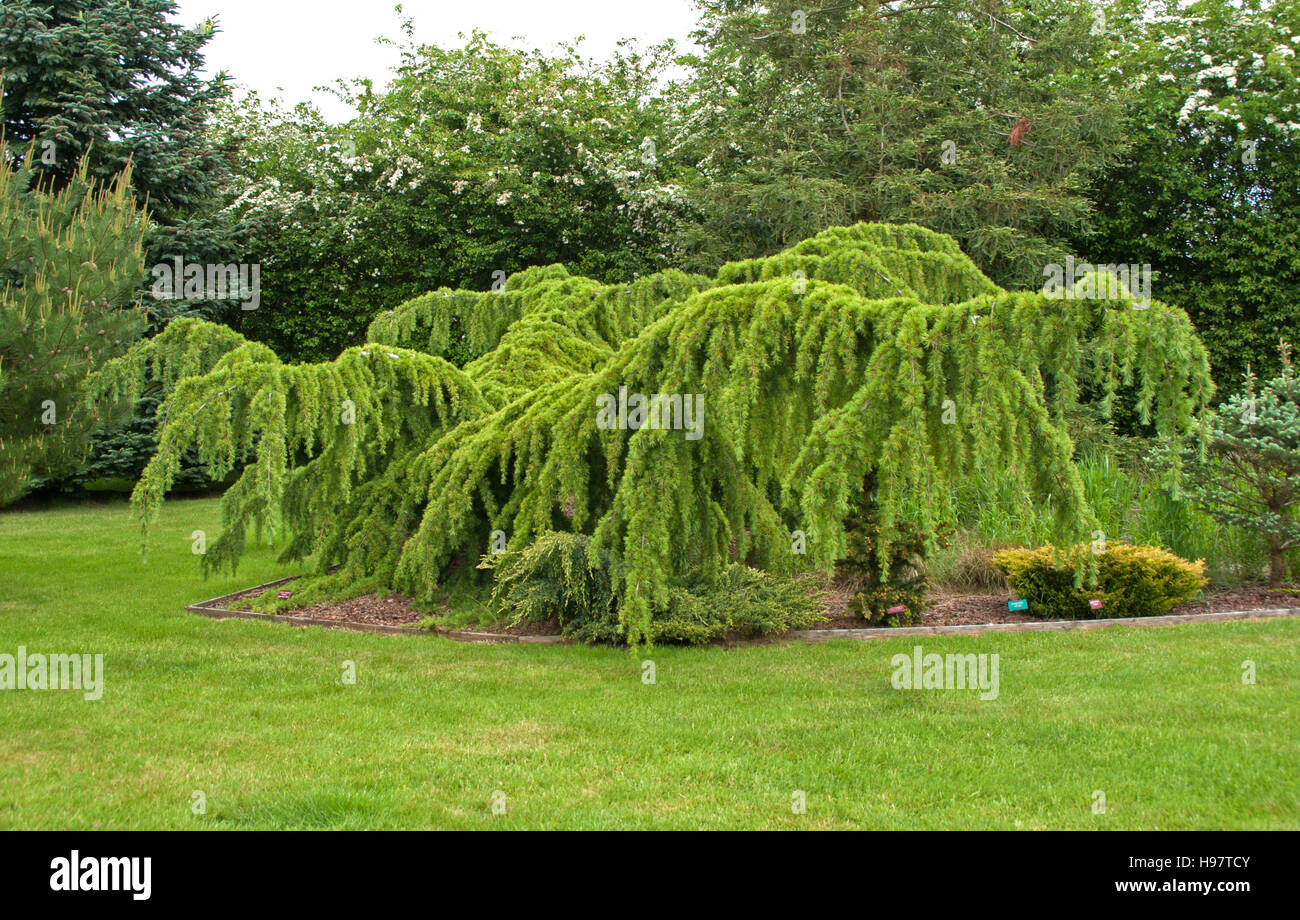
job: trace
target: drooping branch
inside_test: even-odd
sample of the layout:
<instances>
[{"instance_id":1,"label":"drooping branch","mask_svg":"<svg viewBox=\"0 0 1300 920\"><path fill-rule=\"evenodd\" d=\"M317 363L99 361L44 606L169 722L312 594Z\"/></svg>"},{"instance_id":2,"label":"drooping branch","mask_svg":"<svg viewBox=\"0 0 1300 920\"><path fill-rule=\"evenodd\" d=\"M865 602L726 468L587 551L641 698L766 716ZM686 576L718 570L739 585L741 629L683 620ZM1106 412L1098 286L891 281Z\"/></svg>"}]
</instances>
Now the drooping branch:
<instances>
[{"instance_id":1,"label":"drooping branch","mask_svg":"<svg viewBox=\"0 0 1300 920\"><path fill-rule=\"evenodd\" d=\"M593 534L592 549L619 563L620 619L632 644L647 636L651 613L686 572L721 572L732 559L780 572L834 565L846 549L844 518L868 478L876 484L882 541L892 540L905 520L930 536L949 517L954 486L974 476L1009 476L1057 511L1061 528L1090 533L1092 522L1063 422L1087 380L1106 411L1122 390L1134 389L1139 414L1168 435L1189 429L1212 393L1205 353L1184 313L1155 302L1140 310L1128 299L1053 299L1041 294L1002 292L949 239L914 226L864 225L828 230L771 258L728 264L712 280L671 271L623 285L603 285L552 266L515 275L497 292L438 291L375 318L367 343L321 365L284 366L262 348L195 325L126 358L112 376L116 386L145 367L175 383L166 401L159 451L137 487L136 502L148 513L161 502L185 447L196 446L205 462L227 470L240 449L255 457L225 499L226 532L208 552L207 564L236 564L250 527L287 528L289 558L314 557L322 594L392 587L431 604L457 563L486 553L495 530L522 548L552 529ZM660 395L658 423L602 424L601 406L630 394ZM808 535L806 556L790 551L795 530ZM459 343L469 358L460 369L446 359Z\"/></svg>"}]
</instances>

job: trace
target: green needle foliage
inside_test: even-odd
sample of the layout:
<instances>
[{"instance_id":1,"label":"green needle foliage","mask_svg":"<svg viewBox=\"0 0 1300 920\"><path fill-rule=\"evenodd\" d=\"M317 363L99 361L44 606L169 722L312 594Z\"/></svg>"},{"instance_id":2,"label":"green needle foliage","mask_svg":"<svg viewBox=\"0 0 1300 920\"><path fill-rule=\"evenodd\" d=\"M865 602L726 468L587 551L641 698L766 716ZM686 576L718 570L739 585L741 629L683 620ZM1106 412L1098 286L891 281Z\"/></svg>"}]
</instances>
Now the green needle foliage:
<instances>
[{"instance_id":1,"label":"green needle foliage","mask_svg":"<svg viewBox=\"0 0 1300 920\"><path fill-rule=\"evenodd\" d=\"M839 568L861 583L861 588L849 600L848 609L874 624L897 626L918 624L926 607L927 580L924 563L927 548L935 545L946 546L951 535L951 529L924 535L906 521L899 525L888 549L889 556L882 565L877 539L880 529L874 514L874 497L877 491L871 474L863 485L861 501L851 507L845 522L848 535L848 550Z\"/></svg>"},{"instance_id":2,"label":"green needle foliage","mask_svg":"<svg viewBox=\"0 0 1300 920\"><path fill-rule=\"evenodd\" d=\"M981 269L1007 289L1037 287L1045 264L1064 262L1070 233L1090 223L1092 207L1085 191L1126 146L1122 103L1108 75L1114 38L1096 28L1093 6L1075 0L1023 3L1006 0L925 0L921 2L814 0L700 0L699 56L690 58L692 79L678 87L671 154L692 163L701 178L686 189L700 216L683 241L686 252L705 260L771 254L824 227L861 220L910 221L953 236Z\"/></svg>"},{"instance_id":3,"label":"green needle foliage","mask_svg":"<svg viewBox=\"0 0 1300 920\"><path fill-rule=\"evenodd\" d=\"M90 433L111 418L115 405L82 402L82 387L90 372L121 353L144 331L144 314L135 304L135 292L143 275L142 236L146 219L131 197L129 166L112 185L101 185L89 178L85 159L56 194L47 182L36 182L31 153L21 165L0 156L0 506L21 497L35 477L67 475L84 456Z\"/></svg>"},{"instance_id":4,"label":"green needle foliage","mask_svg":"<svg viewBox=\"0 0 1300 920\"><path fill-rule=\"evenodd\" d=\"M617 566L618 622L629 645L648 640L654 610L667 610L683 577L721 579L732 561L781 574L816 568L829 573L848 550L845 520L871 472L881 563L907 523L931 541L952 513L953 486L972 477L1011 477L1028 495L1053 496L1059 530L1076 539L1093 525L1064 424L1085 383L1107 409L1121 388L1130 389L1140 415L1169 437L1188 430L1213 393L1204 349L1182 310L1123 299L1058 299L997 289L948 238L913 225L862 224L827 230L771 258L728 264L713 279L669 271L615 286L569 275L561 266L528 269L494 292L437 291L374 319L366 343L325 364L284 366L267 349L197 320L182 321L98 375L105 394L131 394L149 361L177 380L160 410L159 450L133 495L146 520L157 512L187 446L220 477L243 447L256 457L224 499L226 529L204 557L206 566L236 564L250 526L288 529L287 559L313 557L317 575L293 603L388 587L432 605L449 574L490 551L497 530L519 551L553 530L590 535L590 557ZM601 428L596 408L623 386L628 393L702 396L701 435L671 427ZM473 356L459 369L447 354Z\"/></svg>"},{"instance_id":5,"label":"green needle foliage","mask_svg":"<svg viewBox=\"0 0 1300 920\"><path fill-rule=\"evenodd\" d=\"M591 550L589 536L552 531L522 550L483 557L480 567L493 571L492 608L512 626L531 621L555 620L563 634L588 642L620 642L626 636L617 612L617 582L621 567ZM656 610L647 635L649 642L701 644L732 636L739 638L808 627L825 617L818 598L797 580L779 577L733 562L717 578L698 579L693 572L669 590L670 600L664 609Z\"/></svg>"},{"instance_id":6,"label":"green needle foliage","mask_svg":"<svg viewBox=\"0 0 1300 920\"><path fill-rule=\"evenodd\" d=\"M1283 341L1280 349L1282 373L1260 386L1253 374L1248 373L1245 391L1220 405L1209 423L1208 452L1203 454L1193 449L1185 449L1185 479L1187 490L1213 517L1227 524L1265 534L1269 550L1269 587L1281 586L1287 553L1300 546L1300 520L1296 519L1300 503L1300 381L1291 359L1291 346Z\"/></svg>"}]
</instances>

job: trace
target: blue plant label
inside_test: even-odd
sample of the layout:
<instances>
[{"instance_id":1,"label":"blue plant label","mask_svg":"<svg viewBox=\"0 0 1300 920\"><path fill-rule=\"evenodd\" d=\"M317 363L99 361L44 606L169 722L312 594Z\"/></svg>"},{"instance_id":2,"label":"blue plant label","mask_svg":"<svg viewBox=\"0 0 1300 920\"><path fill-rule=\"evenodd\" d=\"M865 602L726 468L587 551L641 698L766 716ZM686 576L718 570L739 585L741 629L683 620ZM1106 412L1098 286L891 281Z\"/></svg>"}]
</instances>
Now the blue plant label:
<instances>
[{"instance_id":1,"label":"blue plant label","mask_svg":"<svg viewBox=\"0 0 1300 920\"><path fill-rule=\"evenodd\" d=\"M1023 599L1016 600L1008 601L1008 609L1012 611L1023 610L1027 610L1027 600Z\"/></svg>"}]
</instances>

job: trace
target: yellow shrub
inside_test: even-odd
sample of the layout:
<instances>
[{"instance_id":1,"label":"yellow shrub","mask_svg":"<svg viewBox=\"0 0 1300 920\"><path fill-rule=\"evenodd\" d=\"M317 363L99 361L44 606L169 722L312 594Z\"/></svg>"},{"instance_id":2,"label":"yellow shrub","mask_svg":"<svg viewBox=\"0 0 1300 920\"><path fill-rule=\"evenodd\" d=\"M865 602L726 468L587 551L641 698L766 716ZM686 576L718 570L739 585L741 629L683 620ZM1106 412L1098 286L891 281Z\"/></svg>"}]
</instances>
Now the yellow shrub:
<instances>
[{"instance_id":1,"label":"yellow shrub","mask_svg":"<svg viewBox=\"0 0 1300 920\"><path fill-rule=\"evenodd\" d=\"M1038 617L1070 619L1159 615L1194 598L1206 584L1203 559L1192 563L1158 547L1116 543L1109 544L1103 552L1094 553L1088 544L1070 548L1046 547L1007 549L994 554L993 563L1004 572L1013 591L1028 602L1028 612ZM1089 600L1100 600L1101 609L1093 609Z\"/></svg>"}]
</instances>

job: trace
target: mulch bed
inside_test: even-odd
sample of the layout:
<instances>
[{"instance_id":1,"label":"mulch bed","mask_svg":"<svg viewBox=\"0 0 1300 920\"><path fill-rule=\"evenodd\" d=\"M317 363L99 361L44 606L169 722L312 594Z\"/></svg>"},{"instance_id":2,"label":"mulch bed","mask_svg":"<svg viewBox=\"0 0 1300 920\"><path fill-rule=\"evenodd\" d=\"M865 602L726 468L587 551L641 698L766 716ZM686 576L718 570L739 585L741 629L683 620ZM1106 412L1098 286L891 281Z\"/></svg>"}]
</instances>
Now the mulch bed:
<instances>
[{"instance_id":1,"label":"mulch bed","mask_svg":"<svg viewBox=\"0 0 1300 920\"><path fill-rule=\"evenodd\" d=\"M375 594L366 594L345 601L330 603L318 603L285 611L283 615L288 616L337 621L342 623L416 628L427 616L414 608L412 599L396 594L381 597ZM508 636L552 636L560 633L559 622L549 621L531 622L508 628L501 626L487 627L443 628L444 633L473 633L484 632ZM291 580L274 586L253 588L231 596L223 601L223 608L240 611L251 611L255 609L253 601L267 593L293 589Z\"/></svg>"},{"instance_id":2,"label":"mulch bed","mask_svg":"<svg viewBox=\"0 0 1300 920\"><path fill-rule=\"evenodd\" d=\"M286 615L371 625L398 626L413 626L425 619L425 615L415 610L408 599L397 595L389 595L385 598L370 593L345 601L327 604L319 603L286 611ZM252 601L265 593L291 589L292 581L270 587L251 589L237 595L224 604L227 609L246 611L254 609Z\"/></svg>"},{"instance_id":3,"label":"mulch bed","mask_svg":"<svg viewBox=\"0 0 1300 920\"><path fill-rule=\"evenodd\" d=\"M394 594L383 597L371 594L332 604L320 603L288 611L287 615L358 624L415 628L426 616L414 609L410 599ZM921 626L946 626L1038 622L1037 618L1020 611L1008 611L1006 594L958 594L936 593L930 597L931 605L922 615ZM1295 590L1270 591L1262 585L1242 588L1209 589L1203 599L1172 608L1168 614L1192 614L1276 608L1300 609L1300 593ZM834 585L826 596L827 618L808 628L812 630L861 629L871 627L863 618L848 613L846 608L851 592ZM446 627L443 631L450 634L488 634L504 636L552 636L560 633L557 621L528 622L515 627ZM270 587L249 589L223 601L224 608L245 611L253 609L252 601L267 591L291 590L292 581Z\"/></svg>"},{"instance_id":4,"label":"mulch bed","mask_svg":"<svg viewBox=\"0 0 1300 920\"><path fill-rule=\"evenodd\" d=\"M1300 591L1294 588L1271 591L1262 586L1237 589L1208 590L1204 599L1179 606L1169 612L1181 614L1202 613L1271 608L1284 608L1291 609L1300 608Z\"/></svg>"},{"instance_id":5,"label":"mulch bed","mask_svg":"<svg viewBox=\"0 0 1300 920\"><path fill-rule=\"evenodd\" d=\"M968 625L975 624L1032 622L1037 619L1020 611L1009 611L1006 605L1007 597L1003 595L979 594L936 594L930 596L931 607L923 612L919 625L931 626ZM807 628L814 630L867 628L872 626L861 617L847 611L847 598L843 604L838 604L832 599L827 619Z\"/></svg>"},{"instance_id":6,"label":"mulch bed","mask_svg":"<svg viewBox=\"0 0 1300 920\"><path fill-rule=\"evenodd\" d=\"M1007 609L1008 594L958 594L936 593L930 596L931 606L922 614L920 626L944 626L1036 622L1042 621L1022 611L1011 611ZM1178 615L1279 608L1300 609L1300 595L1283 590L1271 592L1264 585L1241 588L1208 589L1202 599L1177 606L1168 611L1168 615ZM824 621L809 628L814 630L866 628L868 623L846 612L847 599L841 604L832 596L830 616Z\"/></svg>"}]
</instances>

